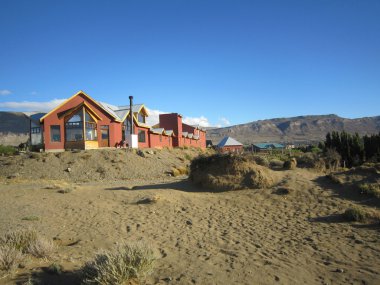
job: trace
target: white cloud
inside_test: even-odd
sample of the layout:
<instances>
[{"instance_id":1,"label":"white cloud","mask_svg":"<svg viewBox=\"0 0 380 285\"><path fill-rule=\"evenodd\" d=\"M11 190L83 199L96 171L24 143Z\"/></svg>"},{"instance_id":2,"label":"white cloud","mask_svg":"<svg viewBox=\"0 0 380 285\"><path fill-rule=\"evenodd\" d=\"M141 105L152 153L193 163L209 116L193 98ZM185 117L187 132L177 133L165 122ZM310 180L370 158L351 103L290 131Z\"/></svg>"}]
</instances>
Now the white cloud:
<instances>
[{"instance_id":1,"label":"white cloud","mask_svg":"<svg viewBox=\"0 0 380 285\"><path fill-rule=\"evenodd\" d=\"M11 91L6 89L2 89L1 91L0 89L0 95L4 96L12 94L12 92Z\"/></svg>"},{"instance_id":2,"label":"white cloud","mask_svg":"<svg viewBox=\"0 0 380 285\"><path fill-rule=\"evenodd\" d=\"M39 94L35 91L33 91L29 94L34 95L36 95Z\"/></svg>"},{"instance_id":3,"label":"white cloud","mask_svg":"<svg viewBox=\"0 0 380 285\"><path fill-rule=\"evenodd\" d=\"M66 100L67 99L54 99L54 100L43 102L24 101L18 102L0 102L0 108L12 109L16 109L22 111L38 111L47 112L58 106L60 104Z\"/></svg>"},{"instance_id":4,"label":"white cloud","mask_svg":"<svg viewBox=\"0 0 380 285\"><path fill-rule=\"evenodd\" d=\"M162 111L158 110L154 110L152 109L146 108L148 112L149 116L146 119L146 123L150 126L152 126L158 123L159 123L159 115L167 113L167 112Z\"/></svg>"},{"instance_id":5,"label":"white cloud","mask_svg":"<svg viewBox=\"0 0 380 285\"><path fill-rule=\"evenodd\" d=\"M198 125L202 127L210 127L211 125L211 124L208 119L204 116L199 116L201 117L185 117L184 116L183 121L185 124L198 126Z\"/></svg>"},{"instance_id":6,"label":"white cloud","mask_svg":"<svg viewBox=\"0 0 380 285\"><path fill-rule=\"evenodd\" d=\"M204 116L199 116L201 117L183 117L183 123L190 125L196 126L207 127L217 127L219 128L229 126L231 125L230 121L224 117L219 118L219 120L217 124L212 124L208 118ZM155 110L147 108L149 115L149 117L147 117L147 124L151 126L156 124L159 123L159 115L162 114L169 113L159 110Z\"/></svg>"}]
</instances>

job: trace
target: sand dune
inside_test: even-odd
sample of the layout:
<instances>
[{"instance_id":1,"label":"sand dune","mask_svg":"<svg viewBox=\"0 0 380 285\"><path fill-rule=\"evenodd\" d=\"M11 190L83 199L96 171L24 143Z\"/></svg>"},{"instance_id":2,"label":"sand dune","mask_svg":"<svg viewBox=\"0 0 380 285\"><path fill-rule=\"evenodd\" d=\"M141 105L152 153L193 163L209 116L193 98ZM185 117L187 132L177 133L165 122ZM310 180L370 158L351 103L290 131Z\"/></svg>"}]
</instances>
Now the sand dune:
<instances>
[{"instance_id":1,"label":"sand dune","mask_svg":"<svg viewBox=\"0 0 380 285\"><path fill-rule=\"evenodd\" d=\"M341 215L353 202L340 196L338 187L322 176L307 170L299 169L295 171L281 171L282 182L272 189L234 191L218 193L207 192L187 182L186 177L143 180L68 184L74 191L66 194L57 193L57 189L51 189L52 181L2 180L0 195L0 233L13 229L32 227L49 238L54 238L59 247L52 261L29 260L24 269L19 269L15 276L0 280L0 284L17 284L33 274L35 280L47 284L78 284L77 270L101 248L110 248L117 242L142 240L151 244L159 257L154 273L146 279L146 284L379 284L380 256L379 227L345 222ZM54 262L62 264L66 272L62 275L54 276L44 273L41 268ZM158 197L157 204L136 204L141 198ZM22 221L23 217L32 215L39 217L39 221ZM284 187L291 193L287 195L279 194Z\"/></svg>"}]
</instances>

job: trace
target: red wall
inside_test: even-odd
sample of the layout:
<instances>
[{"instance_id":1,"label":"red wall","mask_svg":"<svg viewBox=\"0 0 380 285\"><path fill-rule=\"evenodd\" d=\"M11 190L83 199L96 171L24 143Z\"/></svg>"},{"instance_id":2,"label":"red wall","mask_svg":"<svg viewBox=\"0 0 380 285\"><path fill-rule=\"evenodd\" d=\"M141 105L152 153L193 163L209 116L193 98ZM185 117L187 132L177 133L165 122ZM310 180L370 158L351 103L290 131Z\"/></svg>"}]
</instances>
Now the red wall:
<instances>
[{"instance_id":1,"label":"red wall","mask_svg":"<svg viewBox=\"0 0 380 285\"><path fill-rule=\"evenodd\" d=\"M64 148L65 136L64 129L64 118L59 119L58 114L72 108L76 107L80 104L84 102L94 111L102 118L97 123L98 140L99 144L101 139L100 132L100 125L109 125L110 135L110 146L113 146L117 143L121 141L121 124L113 121L114 119L106 112L91 100L89 100L84 94L79 94L67 102L62 106L50 114L45 118L43 122L44 128L44 136L45 150L63 150ZM50 125L60 125L61 141L59 142L51 142L50 137Z\"/></svg>"},{"instance_id":2,"label":"red wall","mask_svg":"<svg viewBox=\"0 0 380 285\"><path fill-rule=\"evenodd\" d=\"M150 147L153 148L160 148L167 147L171 148L172 146L172 139L174 138L165 135L161 135L161 142L160 139L160 135L151 133L150 136Z\"/></svg>"},{"instance_id":3,"label":"red wall","mask_svg":"<svg viewBox=\"0 0 380 285\"><path fill-rule=\"evenodd\" d=\"M164 128L166 130L173 130L175 136L173 139L173 147L177 147L182 146L182 144L181 139L177 139L182 137L182 131L183 133L182 126L182 117L177 113L172 113L170 114L160 114L159 119L160 128Z\"/></svg>"},{"instance_id":4,"label":"red wall","mask_svg":"<svg viewBox=\"0 0 380 285\"><path fill-rule=\"evenodd\" d=\"M135 125L134 128L134 134L138 135L139 130L144 131L145 133L145 142L138 142L138 147L141 148L149 148L150 144L149 139L150 141L149 129L145 128L139 127Z\"/></svg>"}]
</instances>

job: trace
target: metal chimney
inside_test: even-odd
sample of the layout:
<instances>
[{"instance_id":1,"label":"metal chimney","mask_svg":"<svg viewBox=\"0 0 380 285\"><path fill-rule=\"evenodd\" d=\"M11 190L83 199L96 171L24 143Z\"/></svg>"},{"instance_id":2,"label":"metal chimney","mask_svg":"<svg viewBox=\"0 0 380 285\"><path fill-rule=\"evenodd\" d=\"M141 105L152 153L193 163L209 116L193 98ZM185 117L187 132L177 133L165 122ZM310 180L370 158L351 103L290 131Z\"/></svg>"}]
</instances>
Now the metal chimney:
<instances>
[{"instance_id":1,"label":"metal chimney","mask_svg":"<svg viewBox=\"0 0 380 285\"><path fill-rule=\"evenodd\" d=\"M130 133L131 135L134 134L133 129L133 96L129 96L130 104L130 125L131 123L130 128Z\"/></svg>"}]
</instances>

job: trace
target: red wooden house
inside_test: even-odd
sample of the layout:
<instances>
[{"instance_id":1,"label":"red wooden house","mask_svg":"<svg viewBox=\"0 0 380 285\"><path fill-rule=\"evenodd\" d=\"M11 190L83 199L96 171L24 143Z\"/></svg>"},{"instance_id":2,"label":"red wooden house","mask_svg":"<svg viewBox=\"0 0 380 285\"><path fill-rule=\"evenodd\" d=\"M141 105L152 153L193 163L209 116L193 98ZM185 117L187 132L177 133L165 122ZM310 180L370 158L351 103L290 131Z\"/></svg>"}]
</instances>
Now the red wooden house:
<instances>
[{"instance_id":1,"label":"red wooden house","mask_svg":"<svg viewBox=\"0 0 380 285\"><path fill-rule=\"evenodd\" d=\"M198 128L182 124L182 116L175 114L170 114L160 115L160 121L157 128L152 128L146 124L146 118L149 114L144 105L133 105L131 114L130 113L130 106L113 106L106 103L99 102L95 100L82 91L80 91L64 102L60 105L41 117L38 123L34 119L31 125L31 134L33 134L31 144L43 147L47 151L60 151L70 149L95 149L100 148L125 146L126 136L131 132L131 115L133 120L133 126L132 131L138 138L138 148L155 148L185 146L184 145L205 148L206 146L206 135L205 130Z\"/></svg>"}]
</instances>

